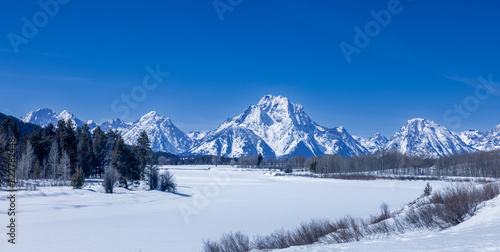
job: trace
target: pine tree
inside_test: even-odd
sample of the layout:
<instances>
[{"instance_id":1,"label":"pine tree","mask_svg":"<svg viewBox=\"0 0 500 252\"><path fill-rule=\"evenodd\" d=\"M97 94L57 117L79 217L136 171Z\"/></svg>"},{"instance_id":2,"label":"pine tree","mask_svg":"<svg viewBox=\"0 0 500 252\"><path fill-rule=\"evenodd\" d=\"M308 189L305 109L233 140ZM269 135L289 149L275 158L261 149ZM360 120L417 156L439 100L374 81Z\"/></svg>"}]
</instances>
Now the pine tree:
<instances>
[{"instance_id":1,"label":"pine tree","mask_svg":"<svg viewBox=\"0 0 500 252\"><path fill-rule=\"evenodd\" d=\"M141 131L139 138L137 140L137 145L135 149L137 153L137 157L139 162L141 178L144 171L148 165L152 165L153 161L153 154L154 154L151 148L151 143L145 131Z\"/></svg>"},{"instance_id":2,"label":"pine tree","mask_svg":"<svg viewBox=\"0 0 500 252\"><path fill-rule=\"evenodd\" d=\"M119 180L121 185L128 189L128 182L136 182L140 179L141 175L140 170L140 165L137 158L135 156L133 151L125 144L123 139L121 137L116 144L113 154L111 162L111 166L116 168L120 174L120 178Z\"/></svg>"},{"instance_id":3,"label":"pine tree","mask_svg":"<svg viewBox=\"0 0 500 252\"><path fill-rule=\"evenodd\" d=\"M257 159L257 167L260 167L261 164L263 159L263 156L260 152Z\"/></svg>"},{"instance_id":4,"label":"pine tree","mask_svg":"<svg viewBox=\"0 0 500 252\"><path fill-rule=\"evenodd\" d=\"M78 166L75 171L71 178L71 185L73 188L74 189L80 189L83 187L85 180L84 174L82 168Z\"/></svg>"},{"instance_id":5,"label":"pine tree","mask_svg":"<svg viewBox=\"0 0 500 252\"><path fill-rule=\"evenodd\" d=\"M0 188L5 184L7 184L8 180L8 164L7 160L8 160L7 152L4 146L6 145L3 142L3 137L0 136ZM0 135L4 134L3 133L1 129L0 130Z\"/></svg>"},{"instance_id":6,"label":"pine tree","mask_svg":"<svg viewBox=\"0 0 500 252\"><path fill-rule=\"evenodd\" d=\"M73 129L73 124L70 118L65 124L61 119L58 123L58 127L55 135L59 135L60 143L60 148L66 152L69 157L70 163L70 174L73 174L75 172L74 168L76 167L77 157L77 140L75 132Z\"/></svg>"},{"instance_id":7,"label":"pine tree","mask_svg":"<svg viewBox=\"0 0 500 252\"><path fill-rule=\"evenodd\" d=\"M151 190L158 188L159 184L159 170L157 166L153 165L147 165L145 171L145 172L150 189Z\"/></svg>"},{"instance_id":8,"label":"pine tree","mask_svg":"<svg viewBox=\"0 0 500 252\"><path fill-rule=\"evenodd\" d=\"M430 196L432 192L432 188L428 182L426 186L424 189L424 196Z\"/></svg>"},{"instance_id":9,"label":"pine tree","mask_svg":"<svg viewBox=\"0 0 500 252\"><path fill-rule=\"evenodd\" d=\"M97 175L101 176L104 172L105 161L106 153L106 141L104 132L101 130L99 126L98 126L94 129L93 136L92 148L93 156L93 163L94 171L95 175Z\"/></svg>"},{"instance_id":10,"label":"pine tree","mask_svg":"<svg viewBox=\"0 0 500 252\"><path fill-rule=\"evenodd\" d=\"M77 164L83 171L85 177L90 177L93 173L93 169L92 165L93 161L93 155L91 143L91 137L90 130L87 124L84 124L79 130L78 134L77 155Z\"/></svg>"},{"instance_id":11,"label":"pine tree","mask_svg":"<svg viewBox=\"0 0 500 252\"><path fill-rule=\"evenodd\" d=\"M104 138L104 148L103 153L104 157L103 161L105 168L105 170L111 165L112 159L117 143L121 137L121 136L117 131L113 130L110 130L105 133Z\"/></svg>"}]
</instances>

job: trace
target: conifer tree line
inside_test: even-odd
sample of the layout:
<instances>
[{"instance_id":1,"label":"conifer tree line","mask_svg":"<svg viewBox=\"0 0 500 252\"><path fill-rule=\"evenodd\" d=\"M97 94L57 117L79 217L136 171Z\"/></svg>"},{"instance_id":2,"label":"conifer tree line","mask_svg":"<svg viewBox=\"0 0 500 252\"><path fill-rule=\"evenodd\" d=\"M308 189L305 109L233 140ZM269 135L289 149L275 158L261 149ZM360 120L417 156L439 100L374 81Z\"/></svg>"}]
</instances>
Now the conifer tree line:
<instances>
[{"instance_id":1,"label":"conifer tree line","mask_svg":"<svg viewBox=\"0 0 500 252\"><path fill-rule=\"evenodd\" d=\"M0 129L0 186L7 181L6 150L9 137L17 141L16 158L16 180L35 179L43 179L69 181L76 184L83 183L85 178L101 178L107 170L112 168L117 171L120 184L125 187L147 177L147 171L155 164L154 155L146 132L141 132L136 144L131 146L126 145L120 134L116 131L110 130L106 132L97 127L92 132L87 124L76 128L70 118L67 122L60 120L56 126L50 124L43 128L38 126L29 134L22 136L15 121L8 118L2 122Z\"/></svg>"}]
</instances>

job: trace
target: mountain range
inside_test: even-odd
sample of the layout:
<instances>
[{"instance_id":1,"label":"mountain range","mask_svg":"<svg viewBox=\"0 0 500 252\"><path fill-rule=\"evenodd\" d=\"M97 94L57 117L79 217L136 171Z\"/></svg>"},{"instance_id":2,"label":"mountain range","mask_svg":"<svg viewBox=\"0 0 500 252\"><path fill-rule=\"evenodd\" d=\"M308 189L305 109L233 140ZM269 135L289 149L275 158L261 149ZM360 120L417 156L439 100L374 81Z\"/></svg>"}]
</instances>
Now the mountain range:
<instances>
[{"instance_id":1,"label":"mountain range","mask_svg":"<svg viewBox=\"0 0 500 252\"><path fill-rule=\"evenodd\" d=\"M116 130L121 133L127 144L134 144L141 131L146 131L152 143L152 148L156 151L168 152L180 155L216 155L232 157L237 157L262 154L266 157L281 157L301 155L308 157L329 154L339 154L345 156L349 156L374 153L383 150L393 150L410 155L420 155L432 157L445 156L460 153L500 149L500 125L487 132L472 130L461 132L452 132L430 120L418 118L412 119L389 139L378 133L366 138L351 135L343 126L332 128L321 126L314 122L306 113L301 105L291 103L287 97L266 95L255 105L247 107L240 115L226 120L218 128L211 131L194 131L186 133L177 128L170 119L153 111L146 114L134 122L125 122L119 119L110 120L97 124L93 121L86 121L87 125L92 129L98 126L103 130ZM24 122L36 124L44 127L51 123L56 126L58 121L72 119L74 127L81 126L85 123L66 110L57 115L52 109L43 108L31 112L20 119Z\"/></svg>"}]
</instances>

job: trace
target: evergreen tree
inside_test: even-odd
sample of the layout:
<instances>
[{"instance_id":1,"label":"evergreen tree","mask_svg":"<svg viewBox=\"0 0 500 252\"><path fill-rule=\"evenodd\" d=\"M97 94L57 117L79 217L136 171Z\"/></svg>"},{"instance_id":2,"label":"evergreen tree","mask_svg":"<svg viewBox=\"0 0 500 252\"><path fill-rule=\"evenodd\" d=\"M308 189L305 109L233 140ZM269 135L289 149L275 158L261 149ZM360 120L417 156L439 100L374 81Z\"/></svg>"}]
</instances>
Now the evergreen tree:
<instances>
[{"instance_id":1,"label":"evergreen tree","mask_svg":"<svg viewBox=\"0 0 500 252\"><path fill-rule=\"evenodd\" d=\"M101 176L104 172L105 161L106 155L106 141L104 132L101 130L99 126L98 126L94 129L93 136L92 148L93 156L93 163L94 171L95 175L97 175Z\"/></svg>"},{"instance_id":2,"label":"evergreen tree","mask_svg":"<svg viewBox=\"0 0 500 252\"><path fill-rule=\"evenodd\" d=\"M71 186L75 189L80 189L83 187L85 180L84 174L82 168L78 166L75 171L71 178Z\"/></svg>"},{"instance_id":3,"label":"evergreen tree","mask_svg":"<svg viewBox=\"0 0 500 252\"><path fill-rule=\"evenodd\" d=\"M432 192L432 188L428 182L426 186L424 189L424 196L430 196Z\"/></svg>"},{"instance_id":4,"label":"evergreen tree","mask_svg":"<svg viewBox=\"0 0 500 252\"><path fill-rule=\"evenodd\" d=\"M121 137L118 141L114 150L111 162L111 166L116 168L120 174L120 178L119 180L121 185L128 189L128 182L137 182L140 178L141 174L140 173L140 165L137 159L131 149L125 144L123 139Z\"/></svg>"},{"instance_id":5,"label":"evergreen tree","mask_svg":"<svg viewBox=\"0 0 500 252\"><path fill-rule=\"evenodd\" d=\"M146 177L151 191L152 190L158 188L159 184L159 170L157 166L153 165L147 165L145 171Z\"/></svg>"},{"instance_id":6,"label":"evergreen tree","mask_svg":"<svg viewBox=\"0 0 500 252\"><path fill-rule=\"evenodd\" d=\"M152 165L153 161L153 157L154 153L151 148L151 143L145 131L141 131L139 138L137 140L137 145L135 149L137 157L138 158L141 177L144 172L144 171L148 165Z\"/></svg>"},{"instance_id":7,"label":"evergreen tree","mask_svg":"<svg viewBox=\"0 0 500 252\"><path fill-rule=\"evenodd\" d=\"M111 130L110 130L105 133L104 138L104 151L103 149L104 154L104 158L103 162L105 167L105 170L111 165L112 159L113 154L117 143L120 138L121 140L121 136L117 131Z\"/></svg>"},{"instance_id":8,"label":"evergreen tree","mask_svg":"<svg viewBox=\"0 0 500 252\"><path fill-rule=\"evenodd\" d=\"M261 164L263 159L263 156L260 152L257 159L257 167L260 167Z\"/></svg>"},{"instance_id":9,"label":"evergreen tree","mask_svg":"<svg viewBox=\"0 0 500 252\"><path fill-rule=\"evenodd\" d=\"M93 169L92 165L93 161L93 153L91 143L91 137L90 130L87 124L85 124L78 129L78 133L77 156L77 164L83 171L85 177L90 177L93 173Z\"/></svg>"},{"instance_id":10,"label":"evergreen tree","mask_svg":"<svg viewBox=\"0 0 500 252\"><path fill-rule=\"evenodd\" d=\"M2 137L0 137L0 188L5 184L7 184L8 180L8 159L7 152L4 146L6 145L2 142L4 141ZM0 128L0 135L2 134L2 130Z\"/></svg>"},{"instance_id":11,"label":"evergreen tree","mask_svg":"<svg viewBox=\"0 0 500 252\"><path fill-rule=\"evenodd\" d=\"M77 140L75 132L73 128L71 118L65 124L62 120L58 122L58 128L55 135L60 134L59 140L60 138L60 146L61 150L66 152L69 158L70 162L70 174L73 174L75 171L75 165L77 161Z\"/></svg>"}]
</instances>

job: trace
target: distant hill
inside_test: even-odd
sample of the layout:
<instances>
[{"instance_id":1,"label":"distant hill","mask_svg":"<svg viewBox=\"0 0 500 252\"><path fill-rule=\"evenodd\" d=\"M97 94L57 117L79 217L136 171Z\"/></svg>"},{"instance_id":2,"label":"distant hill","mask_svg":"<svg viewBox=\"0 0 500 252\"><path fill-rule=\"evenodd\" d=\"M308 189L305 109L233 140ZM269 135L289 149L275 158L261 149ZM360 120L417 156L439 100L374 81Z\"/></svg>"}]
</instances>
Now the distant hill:
<instances>
[{"instance_id":1,"label":"distant hill","mask_svg":"<svg viewBox=\"0 0 500 252\"><path fill-rule=\"evenodd\" d=\"M18 127L20 131L21 137L25 135L29 135L30 134L34 131L36 127L41 127L39 126L31 123L27 123L23 122L19 119L13 116L6 115L2 113L0 113L0 123L9 118L14 122L16 122L17 126Z\"/></svg>"}]
</instances>

